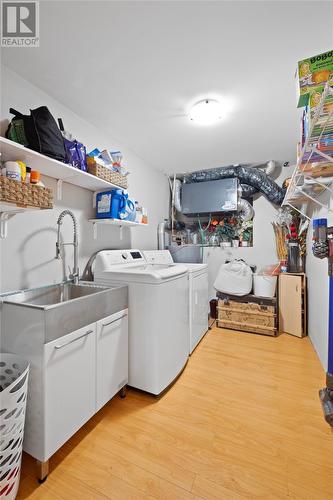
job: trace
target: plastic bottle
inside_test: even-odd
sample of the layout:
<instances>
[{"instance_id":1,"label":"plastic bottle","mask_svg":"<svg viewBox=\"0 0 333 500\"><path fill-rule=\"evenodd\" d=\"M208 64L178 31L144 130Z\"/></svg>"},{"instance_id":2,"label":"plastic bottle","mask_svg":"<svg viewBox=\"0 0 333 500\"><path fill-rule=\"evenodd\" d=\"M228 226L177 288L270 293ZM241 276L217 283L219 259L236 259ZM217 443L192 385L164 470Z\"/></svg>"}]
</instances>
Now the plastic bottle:
<instances>
[{"instance_id":1,"label":"plastic bottle","mask_svg":"<svg viewBox=\"0 0 333 500\"><path fill-rule=\"evenodd\" d=\"M318 220L318 241L321 242L326 242L327 238L327 219L323 218Z\"/></svg>"},{"instance_id":2,"label":"plastic bottle","mask_svg":"<svg viewBox=\"0 0 333 500\"><path fill-rule=\"evenodd\" d=\"M147 210L144 208L142 208L142 223L144 224L148 224L148 219Z\"/></svg>"},{"instance_id":3,"label":"plastic bottle","mask_svg":"<svg viewBox=\"0 0 333 500\"><path fill-rule=\"evenodd\" d=\"M139 206L138 201L135 201L136 210L136 214L135 221L138 223L142 223L142 207Z\"/></svg>"},{"instance_id":4,"label":"plastic bottle","mask_svg":"<svg viewBox=\"0 0 333 500\"><path fill-rule=\"evenodd\" d=\"M319 219L314 219L313 222L313 241L318 241L318 225Z\"/></svg>"},{"instance_id":5,"label":"plastic bottle","mask_svg":"<svg viewBox=\"0 0 333 500\"><path fill-rule=\"evenodd\" d=\"M33 184L38 184L38 183L40 179L40 172L38 171L31 170L30 175L30 183Z\"/></svg>"},{"instance_id":6,"label":"plastic bottle","mask_svg":"<svg viewBox=\"0 0 333 500\"><path fill-rule=\"evenodd\" d=\"M6 169L5 162L0 162L0 176L6 177Z\"/></svg>"},{"instance_id":7,"label":"plastic bottle","mask_svg":"<svg viewBox=\"0 0 333 500\"><path fill-rule=\"evenodd\" d=\"M6 162L5 163L6 173L6 177L16 181L21 181L21 169L19 164L15 161L8 161Z\"/></svg>"},{"instance_id":8,"label":"plastic bottle","mask_svg":"<svg viewBox=\"0 0 333 500\"><path fill-rule=\"evenodd\" d=\"M21 181L24 182L25 182L26 174L26 166L25 162L21 161L22 160L17 160L18 165L19 164L21 171Z\"/></svg>"},{"instance_id":9,"label":"plastic bottle","mask_svg":"<svg viewBox=\"0 0 333 500\"><path fill-rule=\"evenodd\" d=\"M40 172L39 171L35 171L31 170L30 175L30 183L36 185L43 187L45 187L44 183L41 180Z\"/></svg>"},{"instance_id":10,"label":"plastic bottle","mask_svg":"<svg viewBox=\"0 0 333 500\"><path fill-rule=\"evenodd\" d=\"M31 167L26 166L26 175L25 182L26 184L30 184L31 171Z\"/></svg>"}]
</instances>

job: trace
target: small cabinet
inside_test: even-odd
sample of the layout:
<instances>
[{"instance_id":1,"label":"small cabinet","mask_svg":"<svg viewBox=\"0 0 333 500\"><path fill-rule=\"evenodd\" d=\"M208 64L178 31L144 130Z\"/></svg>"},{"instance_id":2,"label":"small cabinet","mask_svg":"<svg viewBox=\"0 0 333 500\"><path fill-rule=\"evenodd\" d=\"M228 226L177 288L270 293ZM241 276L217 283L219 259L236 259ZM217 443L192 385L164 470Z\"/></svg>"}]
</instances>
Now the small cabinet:
<instances>
[{"instance_id":1,"label":"small cabinet","mask_svg":"<svg viewBox=\"0 0 333 500\"><path fill-rule=\"evenodd\" d=\"M281 273L279 277L279 327L280 331L299 337L304 337L307 333L307 328L306 324L307 310L306 275L302 274Z\"/></svg>"},{"instance_id":2,"label":"small cabinet","mask_svg":"<svg viewBox=\"0 0 333 500\"><path fill-rule=\"evenodd\" d=\"M49 343L44 345L44 378L45 384L44 391L45 413L45 455L43 459L47 459L75 433L84 423L88 421L95 412L95 406L96 328L96 322Z\"/></svg>"},{"instance_id":3,"label":"small cabinet","mask_svg":"<svg viewBox=\"0 0 333 500\"><path fill-rule=\"evenodd\" d=\"M96 349L96 411L106 404L119 390L127 384L128 380L128 310L123 310L112 315L97 322Z\"/></svg>"}]
</instances>

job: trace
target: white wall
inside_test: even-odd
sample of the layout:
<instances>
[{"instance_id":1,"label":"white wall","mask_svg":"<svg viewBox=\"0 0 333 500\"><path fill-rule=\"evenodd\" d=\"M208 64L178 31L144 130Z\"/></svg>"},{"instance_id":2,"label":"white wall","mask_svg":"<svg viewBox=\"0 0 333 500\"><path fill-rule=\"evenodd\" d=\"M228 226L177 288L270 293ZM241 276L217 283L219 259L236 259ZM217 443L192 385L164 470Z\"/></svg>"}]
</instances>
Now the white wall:
<instances>
[{"instance_id":1,"label":"white wall","mask_svg":"<svg viewBox=\"0 0 333 500\"><path fill-rule=\"evenodd\" d=\"M324 368L327 369L328 347L328 333L329 295L328 263L326 259L321 260L314 257L311 250L312 240L312 223L309 231L307 243L308 247L307 266L308 288L308 333L316 351ZM333 225L333 215L328 213L325 209L314 209L311 215L314 218L328 218L328 225ZM332 200L328 200L322 197L320 201L327 202L333 208Z\"/></svg>"},{"instance_id":2,"label":"white wall","mask_svg":"<svg viewBox=\"0 0 333 500\"><path fill-rule=\"evenodd\" d=\"M123 230L123 240L120 240L120 231L118 227L106 226L98 228L98 240L93 240L92 225L86 221L94 216L91 192L68 184L64 184L62 201L55 201L54 210L20 214L9 220L9 234L7 239L0 242L1 265L0 270L0 291L7 291L59 281L63 279L68 265L73 266L69 248L64 262L55 260L56 222L59 213L66 208L71 209L79 220L79 239L80 243L79 262L81 271L91 254L98 249L107 248L125 248L134 247L147 249L156 247L156 230L158 222L168 215L168 185L166 177L160 172L149 166L123 145L82 119L70 110L7 68L2 66L1 82L2 86L1 99L1 119L10 117L8 110L10 106L24 113L41 105L47 105L55 118L62 117L66 128L85 144L89 150L95 147L120 149L123 153L124 161L131 173L129 180L129 193L148 210L149 226ZM64 220L62 231L64 241L71 241L72 235L71 220ZM45 178L45 185L55 188L55 179Z\"/></svg>"},{"instance_id":3,"label":"white wall","mask_svg":"<svg viewBox=\"0 0 333 500\"><path fill-rule=\"evenodd\" d=\"M253 247L235 248L237 249L229 248L227 249L218 247L204 248L204 262L208 262L209 282L209 289L211 298L215 297L216 293L213 287L213 284L221 264L233 258L240 258L245 260L249 264L257 265L258 270L267 265L279 262L276 254L274 233L271 223L275 221L277 208L273 205L262 195L255 199L253 204L255 212L254 223L254 232ZM276 181L281 186L284 179L291 176L293 169L292 167L283 168Z\"/></svg>"}]
</instances>

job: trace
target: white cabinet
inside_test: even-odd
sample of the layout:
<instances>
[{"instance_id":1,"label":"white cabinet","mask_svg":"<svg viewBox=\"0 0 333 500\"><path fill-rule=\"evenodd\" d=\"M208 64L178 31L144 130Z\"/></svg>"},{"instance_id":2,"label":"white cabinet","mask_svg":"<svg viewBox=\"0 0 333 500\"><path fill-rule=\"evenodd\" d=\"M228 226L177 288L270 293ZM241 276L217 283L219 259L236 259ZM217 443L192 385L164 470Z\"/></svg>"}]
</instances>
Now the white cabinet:
<instances>
[{"instance_id":1,"label":"white cabinet","mask_svg":"<svg viewBox=\"0 0 333 500\"><path fill-rule=\"evenodd\" d=\"M96 349L96 411L106 404L119 390L127 384L128 378L128 314L126 310L114 314L104 319L97 322Z\"/></svg>"},{"instance_id":2,"label":"white cabinet","mask_svg":"<svg viewBox=\"0 0 333 500\"><path fill-rule=\"evenodd\" d=\"M99 321L62 336L45 344L45 322L40 317L38 309L31 308L28 323L25 309L8 304L5 328L7 333L4 345L5 351L19 354L30 362L30 369L24 442L23 450L43 464L83 425L108 401L128 383L128 308L121 310ZM46 476L43 472L41 479Z\"/></svg>"},{"instance_id":3,"label":"white cabinet","mask_svg":"<svg viewBox=\"0 0 333 500\"><path fill-rule=\"evenodd\" d=\"M190 277L190 352L191 354L208 329L208 284L207 273L203 271L203 273Z\"/></svg>"},{"instance_id":4,"label":"white cabinet","mask_svg":"<svg viewBox=\"0 0 333 500\"><path fill-rule=\"evenodd\" d=\"M44 418L45 430L45 458L49 457L73 435L80 427L90 419L95 412L95 394L96 322L69 334L59 339L45 344L44 349L44 394L45 414Z\"/></svg>"}]
</instances>

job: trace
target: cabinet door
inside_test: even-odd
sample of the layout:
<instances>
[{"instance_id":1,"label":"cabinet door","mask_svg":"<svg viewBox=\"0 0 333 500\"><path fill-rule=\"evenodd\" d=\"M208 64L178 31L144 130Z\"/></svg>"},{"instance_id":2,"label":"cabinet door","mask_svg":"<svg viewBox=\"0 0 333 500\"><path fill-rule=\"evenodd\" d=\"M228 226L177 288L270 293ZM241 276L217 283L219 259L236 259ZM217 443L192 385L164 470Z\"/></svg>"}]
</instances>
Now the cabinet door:
<instances>
[{"instance_id":1,"label":"cabinet door","mask_svg":"<svg viewBox=\"0 0 333 500\"><path fill-rule=\"evenodd\" d=\"M44 350L45 412L45 461L74 434L95 412L96 388L95 384L96 342L96 322L45 345Z\"/></svg>"},{"instance_id":2,"label":"cabinet door","mask_svg":"<svg viewBox=\"0 0 333 500\"><path fill-rule=\"evenodd\" d=\"M280 323L279 330L288 333L302 338L303 334L302 307L302 276L288 275L281 274L279 278L279 301Z\"/></svg>"},{"instance_id":3,"label":"cabinet door","mask_svg":"<svg viewBox=\"0 0 333 500\"><path fill-rule=\"evenodd\" d=\"M96 359L96 369L97 373L96 378L96 411L106 404L128 381L128 310L123 310L97 322L96 350L97 354Z\"/></svg>"}]
</instances>

